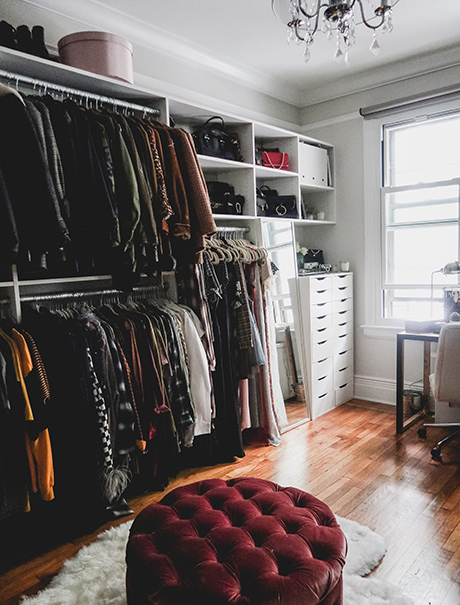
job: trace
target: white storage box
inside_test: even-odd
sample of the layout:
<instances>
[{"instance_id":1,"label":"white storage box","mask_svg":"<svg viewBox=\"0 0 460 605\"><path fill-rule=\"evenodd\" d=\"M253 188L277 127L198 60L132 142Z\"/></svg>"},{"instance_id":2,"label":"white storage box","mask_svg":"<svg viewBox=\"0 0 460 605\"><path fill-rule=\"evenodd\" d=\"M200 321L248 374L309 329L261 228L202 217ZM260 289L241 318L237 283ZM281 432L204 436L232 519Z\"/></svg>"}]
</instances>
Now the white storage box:
<instances>
[{"instance_id":1,"label":"white storage box","mask_svg":"<svg viewBox=\"0 0 460 605\"><path fill-rule=\"evenodd\" d=\"M327 186L331 184L328 181L328 150L303 142L299 142L299 171L300 183L306 185Z\"/></svg>"}]
</instances>

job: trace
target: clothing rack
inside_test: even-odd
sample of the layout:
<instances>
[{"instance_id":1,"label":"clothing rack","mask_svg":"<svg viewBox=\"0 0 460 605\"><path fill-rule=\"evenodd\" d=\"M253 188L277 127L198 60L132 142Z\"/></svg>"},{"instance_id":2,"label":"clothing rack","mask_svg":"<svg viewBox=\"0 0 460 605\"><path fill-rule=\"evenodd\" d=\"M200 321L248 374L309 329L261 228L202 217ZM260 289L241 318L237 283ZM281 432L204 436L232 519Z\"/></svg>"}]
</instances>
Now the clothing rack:
<instances>
[{"instance_id":1,"label":"clothing rack","mask_svg":"<svg viewBox=\"0 0 460 605\"><path fill-rule=\"evenodd\" d=\"M35 294L22 296L18 293L17 297L9 299L0 299L0 315L2 315L1 311L5 308L9 308L10 314L16 323L21 323L21 307L22 303L37 303L49 301L52 302L76 300L82 301L100 296L101 302L107 297L115 297L126 296L126 302L137 299L138 295L153 294L157 297L164 297L168 291L169 282L162 285L152 284L134 287L131 293L116 289L108 289L88 290L68 292L60 292L44 294Z\"/></svg>"},{"instance_id":2,"label":"clothing rack","mask_svg":"<svg viewBox=\"0 0 460 605\"><path fill-rule=\"evenodd\" d=\"M56 94L65 95L76 97L89 101L92 100L102 104L111 105L114 107L120 107L138 112L142 112L144 115L149 114L159 118L161 112L157 109L106 96L88 92L56 84L22 75L0 70L0 79L4 80L9 84L14 83L17 90L20 83L35 90L38 87L45 94L50 91Z\"/></svg>"},{"instance_id":3,"label":"clothing rack","mask_svg":"<svg viewBox=\"0 0 460 605\"><path fill-rule=\"evenodd\" d=\"M131 293L116 289L91 290L72 292L65 292L46 294L29 295L21 297L21 302L36 302L81 299L95 297L116 296L125 295L128 299L134 295L141 294L152 293L159 296L165 294L169 284L164 285L150 285L134 287Z\"/></svg>"},{"instance_id":4,"label":"clothing rack","mask_svg":"<svg viewBox=\"0 0 460 605\"><path fill-rule=\"evenodd\" d=\"M217 226L217 237L221 239L223 238L232 239L239 239L243 238L245 234L246 234L250 231L249 227L220 226Z\"/></svg>"}]
</instances>

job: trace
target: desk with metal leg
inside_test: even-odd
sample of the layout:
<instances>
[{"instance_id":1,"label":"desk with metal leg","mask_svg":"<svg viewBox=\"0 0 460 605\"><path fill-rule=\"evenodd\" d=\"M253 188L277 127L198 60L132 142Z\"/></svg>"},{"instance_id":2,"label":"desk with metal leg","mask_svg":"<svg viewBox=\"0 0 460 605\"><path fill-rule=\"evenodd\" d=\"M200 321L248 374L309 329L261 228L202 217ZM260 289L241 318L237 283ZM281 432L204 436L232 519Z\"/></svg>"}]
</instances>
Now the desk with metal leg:
<instances>
[{"instance_id":1,"label":"desk with metal leg","mask_svg":"<svg viewBox=\"0 0 460 605\"><path fill-rule=\"evenodd\" d=\"M429 398L430 392L429 376L430 372L431 344L438 341L440 334L432 333L416 333L402 332L397 334L397 364L396 387L396 433L402 433L423 415L425 405ZM404 400L403 396L404 388L404 344L406 340L418 341L422 341L424 345L423 380L423 399L420 411L410 415L406 420L404 417Z\"/></svg>"}]
</instances>

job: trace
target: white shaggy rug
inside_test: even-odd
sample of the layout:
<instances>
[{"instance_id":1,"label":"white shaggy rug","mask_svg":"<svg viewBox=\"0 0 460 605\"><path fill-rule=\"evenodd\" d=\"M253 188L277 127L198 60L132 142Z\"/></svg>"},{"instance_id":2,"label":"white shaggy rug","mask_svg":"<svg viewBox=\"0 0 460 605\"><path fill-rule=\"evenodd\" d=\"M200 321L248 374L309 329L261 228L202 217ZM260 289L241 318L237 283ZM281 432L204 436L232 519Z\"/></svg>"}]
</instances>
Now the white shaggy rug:
<instances>
[{"instance_id":1,"label":"white shaggy rug","mask_svg":"<svg viewBox=\"0 0 460 605\"><path fill-rule=\"evenodd\" d=\"M81 549L75 557L66 561L60 573L53 579L48 587L37 595L22 601L22 605L126 605L125 586L125 551L131 522L128 522L102 533L94 543ZM356 522L336 516L338 521L348 540L348 551L347 560L344 570L344 605L414 605L412 599L402 595L398 588L382 580L363 577L379 564L385 553L386 547L383 538L368 528Z\"/></svg>"}]
</instances>

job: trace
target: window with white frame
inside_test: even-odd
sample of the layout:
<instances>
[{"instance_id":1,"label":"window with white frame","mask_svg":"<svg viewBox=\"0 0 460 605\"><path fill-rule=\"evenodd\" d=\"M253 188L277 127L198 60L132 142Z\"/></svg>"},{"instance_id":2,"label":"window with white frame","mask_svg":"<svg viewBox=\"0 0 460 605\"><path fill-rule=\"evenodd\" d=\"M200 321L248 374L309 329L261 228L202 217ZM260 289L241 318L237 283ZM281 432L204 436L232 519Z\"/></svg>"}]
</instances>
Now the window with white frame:
<instances>
[{"instance_id":1,"label":"window with white frame","mask_svg":"<svg viewBox=\"0 0 460 605\"><path fill-rule=\"evenodd\" d=\"M413 116L409 119L396 120L394 116L381 121L382 146L381 162L380 215L380 248L381 256L379 301L381 318L391 320L443 318L443 287L458 282L458 275L446 276L440 271L447 263L459 260L460 130L460 109L453 111Z\"/></svg>"}]
</instances>

